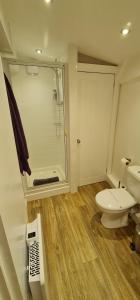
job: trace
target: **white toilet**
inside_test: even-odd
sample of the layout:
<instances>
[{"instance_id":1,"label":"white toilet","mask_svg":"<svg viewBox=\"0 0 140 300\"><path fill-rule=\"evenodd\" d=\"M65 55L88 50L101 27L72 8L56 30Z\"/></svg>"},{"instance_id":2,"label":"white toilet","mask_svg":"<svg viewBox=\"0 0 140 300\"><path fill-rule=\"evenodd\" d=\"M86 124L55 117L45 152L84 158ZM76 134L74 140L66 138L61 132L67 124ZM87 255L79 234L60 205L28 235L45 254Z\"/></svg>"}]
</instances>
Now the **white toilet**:
<instances>
[{"instance_id":1,"label":"white toilet","mask_svg":"<svg viewBox=\"0 0 140 300\"><path fill-rule=\"evenodd\" d=\"M130 208L134 206L138 203L140 203L140 166L130 166L127 168L126 183L126 188L120 188L106 189L100 192L96 195L96 203L97 205L103 213L101 219L101 223L107 228L118 228L123 227L128 225L128 214L130 210Z\"/></svg>"}]
</instances>

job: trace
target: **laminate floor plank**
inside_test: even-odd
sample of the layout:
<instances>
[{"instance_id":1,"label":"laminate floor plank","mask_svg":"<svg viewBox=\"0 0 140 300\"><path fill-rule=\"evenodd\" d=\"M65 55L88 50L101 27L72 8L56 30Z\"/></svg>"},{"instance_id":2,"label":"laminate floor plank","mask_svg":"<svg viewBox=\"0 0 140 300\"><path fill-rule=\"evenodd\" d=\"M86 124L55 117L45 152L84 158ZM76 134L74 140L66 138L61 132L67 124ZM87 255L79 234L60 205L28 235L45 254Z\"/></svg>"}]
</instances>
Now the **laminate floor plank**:
<instances>
[{"instance_id":1,"label":"laminate floor plank","mask_svg":"<svg viewBox=\"0 0 140 300\"><path fill-rule=\"evenodd\" d=\"M33 201L28 202L28 214L30 222L34 220L38 212L42 214L46 253L49 292L50 296L50 300L103 300L104 298L108 300L140 300L140 255L134 252L130 248L130 242L134 229L134 225L130 220L129 227L118 229L107 229L103 227L100 221L101 213L95 203L95 197L98 192L106 188L110 188L106 182L100 182L89 185L80 187L78 192L74 194L69 193L52 197L46 199Z\"/></svg>"}]
</instances>

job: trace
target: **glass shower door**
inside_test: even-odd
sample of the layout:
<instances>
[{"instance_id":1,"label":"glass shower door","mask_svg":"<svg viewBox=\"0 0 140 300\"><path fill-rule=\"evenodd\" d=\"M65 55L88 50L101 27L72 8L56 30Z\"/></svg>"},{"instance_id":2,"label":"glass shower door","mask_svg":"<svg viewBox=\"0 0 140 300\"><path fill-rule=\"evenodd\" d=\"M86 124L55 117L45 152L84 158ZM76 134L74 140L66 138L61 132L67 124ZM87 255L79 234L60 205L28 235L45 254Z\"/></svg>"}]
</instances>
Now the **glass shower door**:
<instances>
[{"instance_id":1,"label":"glass shower door","mask_svg":"<svg viewBox=\"0 0 140 300\"><path fill-rule=\"evenodd\" d=\"M29 153L29 162L32 173L31 176L26 175L26 180L28 188L46 185L44 184L60 183L66 181L66 155L65 132L64 96L63 87L63 67L53 66L54 67L11 64L9 66L10 70L12 87L14 92L21 117L27 142Z\"/></svg>"}]
</instances>

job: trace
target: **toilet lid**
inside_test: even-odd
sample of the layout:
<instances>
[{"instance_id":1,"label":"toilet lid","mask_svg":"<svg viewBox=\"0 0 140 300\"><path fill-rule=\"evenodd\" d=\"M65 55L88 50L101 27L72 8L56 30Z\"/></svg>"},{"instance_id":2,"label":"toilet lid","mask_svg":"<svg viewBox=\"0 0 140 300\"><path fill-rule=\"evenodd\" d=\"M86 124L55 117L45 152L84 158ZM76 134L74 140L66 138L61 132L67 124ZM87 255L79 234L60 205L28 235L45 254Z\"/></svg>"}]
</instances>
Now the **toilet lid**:
<instances>
[{"instance_id":1,"label":"toilet lid","mask_svg":"<svg viewBox=\"0 0 140 300\"><path fill-rule=\"evenodd\" d=\"M112 210L122 210L127 209L135 205L136 203L135 199L124 189L119 189L119 188L117 189L106 189L100 192L96 195L96 200L97 204L105 209Z\"/></svg>"}]
</instances>

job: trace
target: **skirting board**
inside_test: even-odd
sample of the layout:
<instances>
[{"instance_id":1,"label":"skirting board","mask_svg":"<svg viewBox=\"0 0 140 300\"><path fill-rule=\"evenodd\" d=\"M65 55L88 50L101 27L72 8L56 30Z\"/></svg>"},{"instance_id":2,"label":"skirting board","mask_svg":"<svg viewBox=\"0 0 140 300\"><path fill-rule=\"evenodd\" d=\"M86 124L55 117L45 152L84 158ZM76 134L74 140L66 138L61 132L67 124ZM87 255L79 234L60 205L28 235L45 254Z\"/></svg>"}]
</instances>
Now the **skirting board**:
<instances>
[{"instance_id":1,"label":"skirting board","mask_svg":"<svg viewBox=\"0 0 140 300\"><path fill-rule=\"evenodd\" d=\"M80 181L79 186L81 186L95 183L107 180L106 174L105 176L95 176L97 177L93 176L95 177L85 178L81 178Z\"/></svg>"},{"instance_id":2,"label":"skirting board","mask_svg":"<svg viewBox=\"0 0 140 300\"><path fill-rule=\"evenodd\" d=\"M56 187L52 189L48 190L45 190L45 187L44 190L36 191L36 190L29 193L25 195L25 199L26 197L27 201L31 201L35 200L42 199L57 195L66 193L70 192L70 187L67 183L66 185L60 187Z\"/></svg>"}]
</instances>

